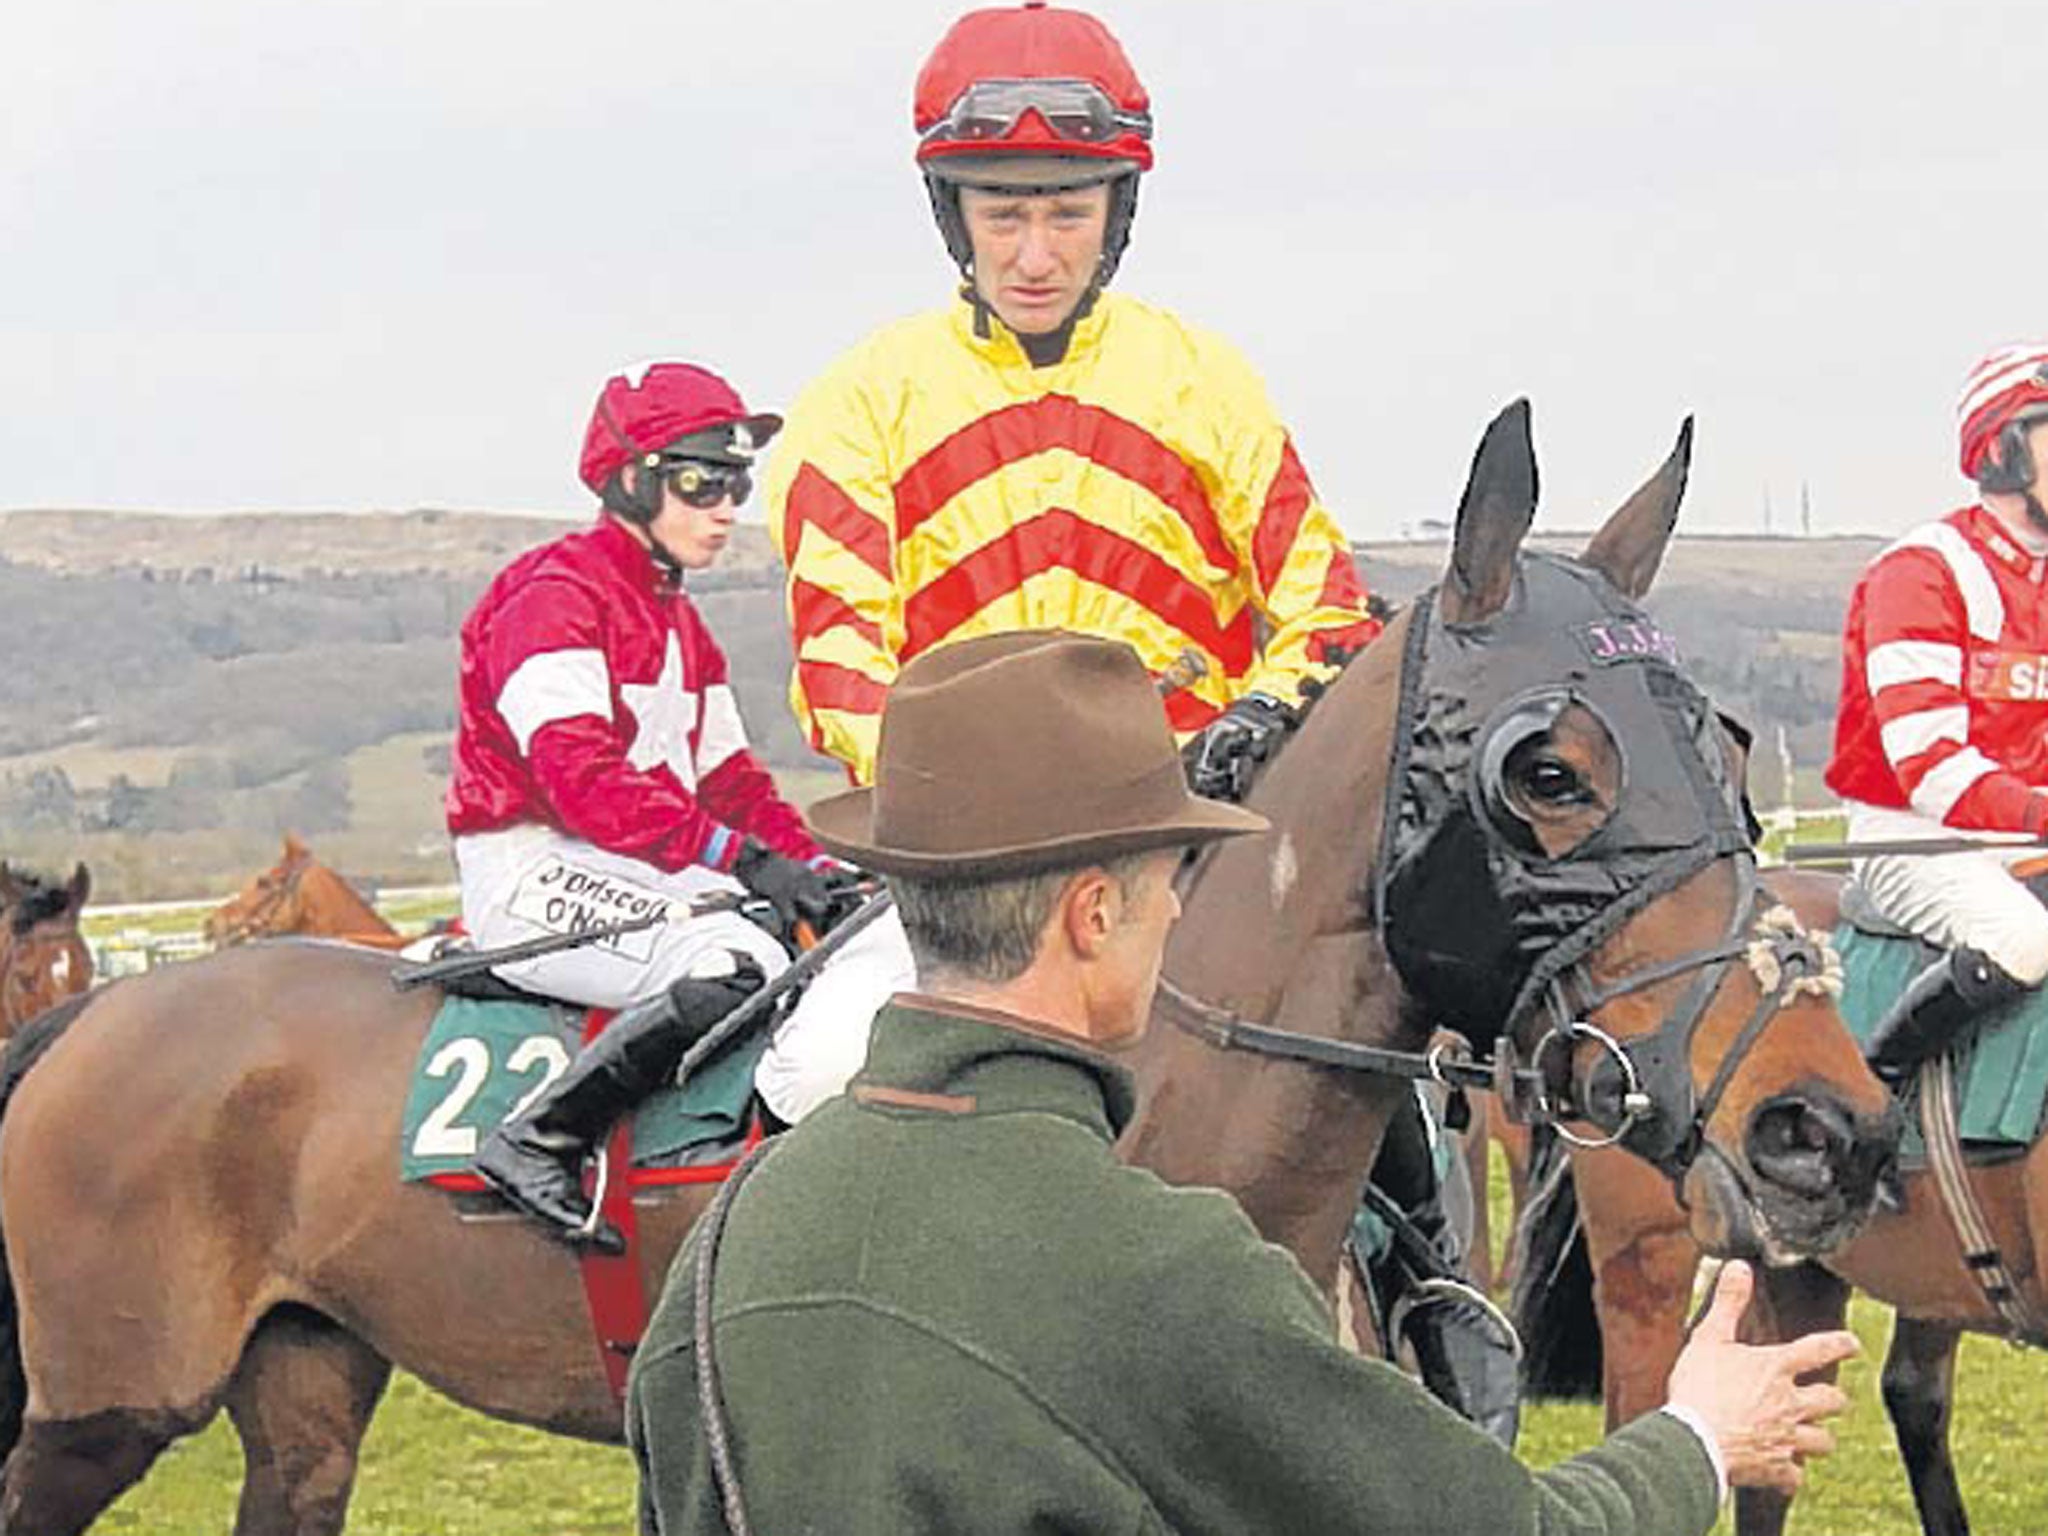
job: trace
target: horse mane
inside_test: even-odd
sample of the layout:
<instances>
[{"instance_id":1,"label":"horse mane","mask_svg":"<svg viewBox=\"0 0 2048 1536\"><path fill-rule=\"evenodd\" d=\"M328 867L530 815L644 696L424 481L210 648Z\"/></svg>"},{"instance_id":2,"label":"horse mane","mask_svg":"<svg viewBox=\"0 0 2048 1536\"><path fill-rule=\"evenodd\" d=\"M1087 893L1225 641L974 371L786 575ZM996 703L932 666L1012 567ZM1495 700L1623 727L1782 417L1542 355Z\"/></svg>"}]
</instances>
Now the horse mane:
<instances>
[{"instance_id":1,"label":"horse mane","mask_svg":"<svg viewBox=\"0 0 2048 1536\"><path fill-rule=\"evenodd\" d=\"M7 910L11 929L16 937L26 936L37 924L62 915L68 910L71 897L70 886L60 881L47 879L32 873L22 873L20 877L25 887L25 894Z\"/></svg>"}]
</instances>

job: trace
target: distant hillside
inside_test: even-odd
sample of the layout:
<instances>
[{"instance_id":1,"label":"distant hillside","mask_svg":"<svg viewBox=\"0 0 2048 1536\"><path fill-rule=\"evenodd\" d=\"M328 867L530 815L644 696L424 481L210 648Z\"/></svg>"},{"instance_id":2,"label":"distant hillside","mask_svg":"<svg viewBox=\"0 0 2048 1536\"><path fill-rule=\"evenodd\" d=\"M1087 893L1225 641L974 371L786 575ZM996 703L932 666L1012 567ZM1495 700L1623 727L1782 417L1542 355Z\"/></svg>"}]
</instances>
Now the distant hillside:
<instances>
[{"instance_id":1,"label":"distant hillside","mask_svg":"<svg viewBox=\"0 0 2048 1536\"><path fill-rule=\"evenodd\" d=\"M388 512L192 516L33 509L0 513L0 561L63 574L86 575L132 570L218 581L342 574L358 576L404 574L486 579L514 554L589 521L589 515L551 517L424 510ZM776 568L764 528L743 526L721 560L718 575L735 581L765 580Z\"/></svg>"},{"instance_id":2,"label":"distant hillside","mask_svg":"<svg viewBox=\"0 0 2048 1536\"><path fill-rule=\"evenodd\" d=\"M283 828L304 832L333 863L366 880L417 881L449 878L439 807L453 717L457 627L483 585L514 554L583 521L449 512L189 517L54 511L0 513L0 599L13 665L0 668L0 857L67 867L74 856L92 861L100 900L222 890L269 857ZM1777 802L1776 729L1784 726L1807 793L1826 746L1836 684L1836 635L1848 590L1877 540L1764 541L1682 540L1672 550L1653 605L1719 700L1759 728L1758 797ZM776 559L761 528L745 528L717 569L691 585L732 660L743 710L762 755L803 794L828 782L799 737L785 701L790 660ZM1447 553L1442 544L1369 544L1358 551L1369 584L1399 602L1437 578Z\"/></svg>"}]
</instances>

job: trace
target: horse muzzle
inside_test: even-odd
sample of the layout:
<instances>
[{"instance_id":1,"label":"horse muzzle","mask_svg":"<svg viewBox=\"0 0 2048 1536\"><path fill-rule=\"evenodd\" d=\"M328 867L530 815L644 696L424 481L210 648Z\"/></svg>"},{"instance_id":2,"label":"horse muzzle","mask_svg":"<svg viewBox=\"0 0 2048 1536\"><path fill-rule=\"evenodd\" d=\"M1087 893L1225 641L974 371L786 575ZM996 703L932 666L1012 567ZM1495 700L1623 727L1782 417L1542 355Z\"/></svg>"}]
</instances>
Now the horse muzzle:
<instances>
[{"instance_id":1,"label":"horse muzzle","mask_svg":"<svg viewBox=\"0 0 2048 1536\"><path fill-rule=\"evenodd\" d=\"M1874 1210L1881 1179L1896 1160L1900 1125L1895 1111L1875 1116L1856 1113L1825 1088L1792 1089L1763 1102L1751 1115L1737 1159L1719 1148L1705 1148L1686 1179L1687 1204L1693 1209L1695 1235L1716 1254L1781 1264L1826 1257L1859 1232Z\"/></svg>"}]
</instances>

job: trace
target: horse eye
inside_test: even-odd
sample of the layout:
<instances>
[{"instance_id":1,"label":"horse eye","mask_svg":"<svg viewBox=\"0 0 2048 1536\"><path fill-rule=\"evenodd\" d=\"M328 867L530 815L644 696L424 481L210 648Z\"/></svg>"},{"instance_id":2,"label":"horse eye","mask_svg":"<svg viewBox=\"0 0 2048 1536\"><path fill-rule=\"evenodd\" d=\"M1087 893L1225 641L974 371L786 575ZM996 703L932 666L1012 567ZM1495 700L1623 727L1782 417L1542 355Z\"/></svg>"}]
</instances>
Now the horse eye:
<instances>
[{"instance_id":1,"label":"horse eye","mask_svg":"<svg viewBox=\"0 0 2048 1536\"><path fill-rule=\"evenodd\" d=\"M1587 797L1586 785L1577 770L1560 758L1547 752L1535 750L1510 763L1510 772L1517 788L1533 802L1554 806L1582 803Z\"/></svg>"}]
</instances>

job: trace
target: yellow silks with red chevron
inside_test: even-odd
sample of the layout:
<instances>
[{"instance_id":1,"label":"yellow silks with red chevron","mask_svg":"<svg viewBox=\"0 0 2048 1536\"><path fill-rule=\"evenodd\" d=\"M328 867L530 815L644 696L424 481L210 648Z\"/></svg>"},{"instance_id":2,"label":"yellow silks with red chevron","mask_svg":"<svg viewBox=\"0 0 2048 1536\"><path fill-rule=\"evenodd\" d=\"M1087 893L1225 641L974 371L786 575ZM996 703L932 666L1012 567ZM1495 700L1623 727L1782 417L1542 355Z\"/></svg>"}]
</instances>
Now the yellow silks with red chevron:
<instances>
[{"instance_id":1,"label":"yellow silks with red chevron","mask_svg":"<svg viewBox=\"0 0 2048 1536\"><path fill-rule=\"evenodd\" d=\"M774 454L767 485L770 531L789 566L789 610L798 655L791 700L813 743L866 783L872 767L882 698L901 661L946 640L1027 627L1058 628L1128 641L1155 674L1201 674L1167 699L1176 729L1193 732L1243 692L1258 689L1292 702L1305 678L1327 673L1326 648L1359 645L1376 633L1347 543L1310 484L1254 370L1229 343L1133 298L1104 293L1077 326L1061 363L1034 369L1015 337L998 323L977 338L966 303L890 325L841 358L800 396Z\"/></svg>"}]
</instances>

